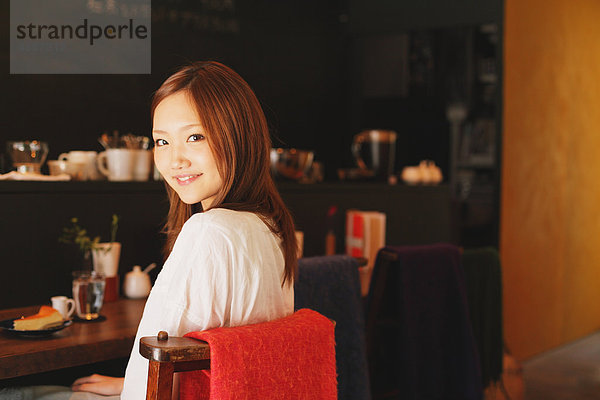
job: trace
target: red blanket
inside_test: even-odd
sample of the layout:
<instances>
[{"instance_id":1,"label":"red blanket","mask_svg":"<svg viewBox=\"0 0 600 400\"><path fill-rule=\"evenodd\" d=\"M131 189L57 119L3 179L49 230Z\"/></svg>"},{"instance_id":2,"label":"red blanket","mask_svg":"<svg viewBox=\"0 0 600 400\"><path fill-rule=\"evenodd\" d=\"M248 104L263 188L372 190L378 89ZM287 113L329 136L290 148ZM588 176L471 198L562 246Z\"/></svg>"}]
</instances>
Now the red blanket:
<instances>
[{"instance_id":1,"label":"red blanket","mask_svg":"<svg viewBox=\"0 0 600 400\"><path fill-rule=\"evenodd\" d=\"M180 400L214 399L337 399L337 391L334 326L327 318L316 312L308 309L301 309L290 316L269 322L232 328L220 328L199 332L193 332L184 336L209 342L211 355L211 370L182 373L180 379Z\"/></svg>"}]
</instances>

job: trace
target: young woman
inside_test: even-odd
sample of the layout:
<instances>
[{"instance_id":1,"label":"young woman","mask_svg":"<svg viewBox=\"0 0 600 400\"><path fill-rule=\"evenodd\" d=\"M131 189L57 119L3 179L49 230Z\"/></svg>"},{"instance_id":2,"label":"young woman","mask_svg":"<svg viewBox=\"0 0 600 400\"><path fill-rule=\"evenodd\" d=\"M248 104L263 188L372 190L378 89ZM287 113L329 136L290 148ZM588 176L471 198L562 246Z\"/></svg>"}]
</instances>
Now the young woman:
<instances>
[{"instance_id":1,"label":"young woman","mask_svg":"<svg viewBox=\"0 0 600 400\"><path fill-rule=\"evenodd\" d=\"M293 283L296 272L296 243L292 218L282 201L271 178L269 165L270 139L265 116L255 95L246 82L231 69L217 62L197 62L180 70L166 80L155 94L152 105L154 152L155 164L167 183L170 207L166 229L167 236L166 251L169 255L148 298L124 379L95 375L79 379L73 385L72 390L109 395L121 395L122 400L145 399L148 363L138 352L139 337L156 335L161 329L173 336L181 336L188 332L224 326L235 326L261 322L286 316L293 312Z\"/></svg>"}]
</instances>

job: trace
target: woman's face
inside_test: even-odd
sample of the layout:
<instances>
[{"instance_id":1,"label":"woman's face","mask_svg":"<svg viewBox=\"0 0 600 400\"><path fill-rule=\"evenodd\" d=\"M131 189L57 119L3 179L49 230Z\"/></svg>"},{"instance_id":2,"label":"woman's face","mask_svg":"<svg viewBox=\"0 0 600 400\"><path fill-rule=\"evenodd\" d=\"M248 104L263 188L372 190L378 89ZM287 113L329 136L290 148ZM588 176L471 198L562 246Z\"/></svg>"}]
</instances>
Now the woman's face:
<instances>
[{"instance_id":1,"label":"woman's face","mask_svg":"<svg viewBox=\"0 0 600 400\"><path fill-rule=\"evenodd\" d=\"M167 183L174 189L182 201L187 204L194 204L200 202L205 210L210 207L223 183L217 169L216 163L207 139L207 133L203 129L190 99L185 91L181 91L167 97L159 103L154 112L153 125L153 138L155 143L154 156L155 164Z\"/></svg>"}]
</instances>

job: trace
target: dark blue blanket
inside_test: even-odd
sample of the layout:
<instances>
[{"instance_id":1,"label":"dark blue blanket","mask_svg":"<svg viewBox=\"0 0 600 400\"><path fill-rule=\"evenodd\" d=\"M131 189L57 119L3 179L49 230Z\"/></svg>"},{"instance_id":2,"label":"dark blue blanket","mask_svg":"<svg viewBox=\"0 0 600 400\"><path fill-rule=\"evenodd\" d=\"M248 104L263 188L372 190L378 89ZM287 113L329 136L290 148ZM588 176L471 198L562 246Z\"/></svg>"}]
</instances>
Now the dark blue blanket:
<instances>
[{"instance_id":1,"label":"dark blue blanket","mask_svg":"<svg viewBox=\"0 0 600 400\"><path fill-rule=\"evenodd\" d=\"M370 399L369 385L366 358L363 309L361 301L358 265L352 257L337 255L331 256L304 258L299 260L299 275L295 285L295 309L310 308L336 321L335 335L336 339L336 357L338 377L338 399Z\"/></svg>"}]
</instances>

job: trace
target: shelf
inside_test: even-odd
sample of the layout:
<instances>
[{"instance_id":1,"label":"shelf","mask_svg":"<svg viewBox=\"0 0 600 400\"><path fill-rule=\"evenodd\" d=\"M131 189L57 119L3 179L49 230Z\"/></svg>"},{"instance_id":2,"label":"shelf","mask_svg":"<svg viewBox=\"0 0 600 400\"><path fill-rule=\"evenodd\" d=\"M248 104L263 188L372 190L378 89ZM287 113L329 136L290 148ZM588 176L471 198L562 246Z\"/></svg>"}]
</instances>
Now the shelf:
<instances>
[{"instance_id":1,"label":"shelf","mask_svg":"<svg viewBox=\"0 0 600 400\"><path fill-rule=\"evenodd\" d=\"M165 191L164 182L160 181L136 182L83 181L63 182L13 181L0 181L0 194L23 193L159 193ZM294 182L277 181L276 186L281 193L336 193L350 195L354 193L371 193L379 195L384 195L388 193L434 193L448 190L448 185L444 184L438 185L407 185L403 184L391 185L380 182L328 182L312 184L302 184Z\"/></svg>"},{"instance_id":2,"label":"shelf","mask_svg":"<svg viewBox=\"0 0 600 400\"><path fill-rule=\"evenodd\" d=\"M164 192L164 183L160 181L134 182L85 181L68 181L52 182L30 181L0 181L0 194L23 193L132 193L149 192L153 193Z\"/></svg>"}]
</instances>

